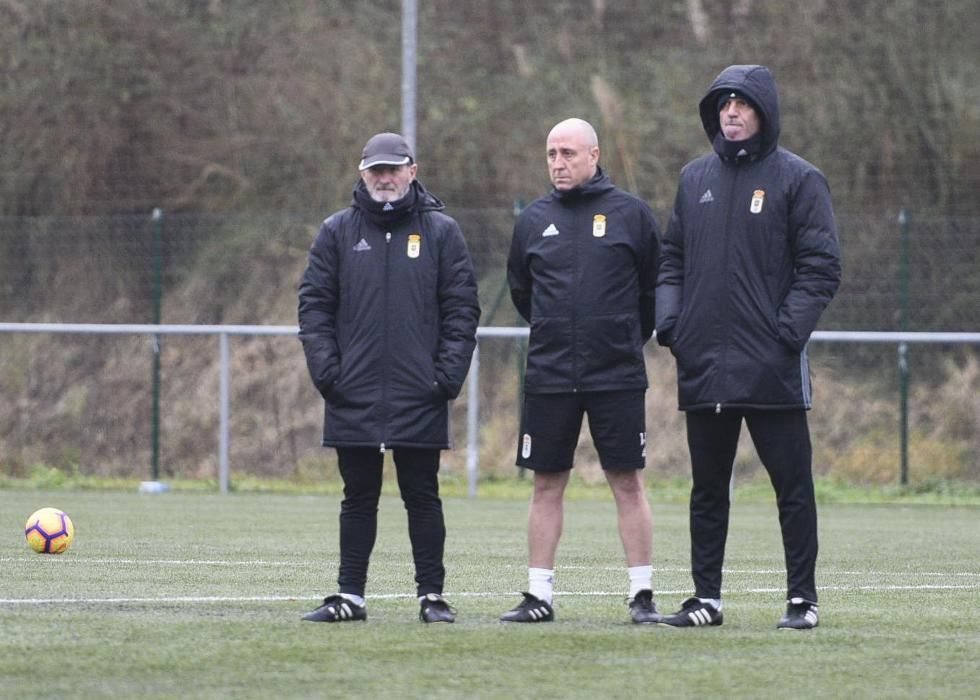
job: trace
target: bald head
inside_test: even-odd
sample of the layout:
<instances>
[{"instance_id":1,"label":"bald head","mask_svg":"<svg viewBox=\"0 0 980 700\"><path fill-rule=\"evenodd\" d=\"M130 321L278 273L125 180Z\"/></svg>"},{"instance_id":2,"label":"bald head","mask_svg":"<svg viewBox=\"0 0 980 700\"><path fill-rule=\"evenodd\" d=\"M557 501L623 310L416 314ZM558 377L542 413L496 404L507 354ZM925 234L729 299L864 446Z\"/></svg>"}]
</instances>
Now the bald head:
<instances>
[{"instance_id":1,"label":"bald head","mask_svg":"<svg viewBox=\"0 0 980 700\"><path fill-rule=\"evenodd\" d=\"M552 138L558 136L575 136L579 138L589 147L598 147L598 138L595 130L589 122L579 118L570 118L560 122L554 126L549 134L548 140L551 141Z\"/></svg>"},{"instance_id":2,"label":"bald head","mask_svg":"<svg viewBox=\"0 0 980 700\"><path fill-rule=\"evenodd\" d=\"M548 135L546 150L550 178L555 189L565 191L579 186L591 180L597 171L599 156L598 138L594 129L588 122L577 118L570 118L556 124Z\"/></svg>"}]
</instances>

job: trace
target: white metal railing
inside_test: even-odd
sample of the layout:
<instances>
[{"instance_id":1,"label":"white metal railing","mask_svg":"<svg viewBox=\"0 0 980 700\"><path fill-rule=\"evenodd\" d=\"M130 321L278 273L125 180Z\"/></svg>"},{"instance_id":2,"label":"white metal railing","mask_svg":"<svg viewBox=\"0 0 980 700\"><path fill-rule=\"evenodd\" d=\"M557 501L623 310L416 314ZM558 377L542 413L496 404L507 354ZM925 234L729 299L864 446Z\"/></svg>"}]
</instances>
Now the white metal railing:
<instances>
[{"instance_id":1,"label":"white metal railing","mask_svg":"<svg viewBox=\"0 0 980 700\"><path fill-rule=\"evenodd\" d=\"M298 334L298 326L248 325L113 324L45 323L0 323L0 332L91 334L138 334L154 336L167 335L216 335L219 339L219 486L221 493L226 493L229 487L230 363L229 336L294 336ZM811 341L826 342L914 343L980 344L980 332L884 332L862 331L815 331L811 337ZM479 469L479 383L480 351L479 342L474 352L467 382L467 463L468 491L471 496L475 496ZM528 328L488 326L477 328L477 340L492 338L525 339L529 333Z\"/></svg>"}]
</instances>

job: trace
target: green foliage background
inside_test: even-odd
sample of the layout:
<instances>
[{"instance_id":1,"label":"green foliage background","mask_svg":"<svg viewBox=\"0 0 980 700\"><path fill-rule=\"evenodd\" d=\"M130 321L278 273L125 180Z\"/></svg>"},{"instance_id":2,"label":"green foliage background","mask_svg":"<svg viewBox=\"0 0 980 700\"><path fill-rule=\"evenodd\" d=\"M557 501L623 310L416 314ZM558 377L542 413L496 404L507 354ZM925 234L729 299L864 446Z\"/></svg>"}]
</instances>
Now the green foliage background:
<instances>
[{"instance_id":1,"label":"green foliage background","mask_svg":"<svg viewBox=\"0 0 980 700\"><path fill-rule=\"evenodd\" d=\"M549 126L572 114L594 121L600 133L606 165L619 182L661 209L669 206L679 166L708 147L696 116L696 104L713 77L729 63L765 63L773 69L782 90L783 142L827 171L840 209L896 210L900 205L934 213L977 213L980 82L976 33L980 8L967 0L886 1L798 0L778 4L753 0L571 0L549 3L420 0L418 43L418 155L426 181L456 207L510 206L514 198L535 196L547 185L541 147ZM168 211L331 210L347 199L359 147L375 131L400 128L400 1L292 0L270 3L253 0L4 0L0 5L0 57L5 67L0 95L0 213L11 215L134 213L161 206Z\"/></svg>"},{"instance_id":2,"label":"green foliage background","mask_svg":"<svg viewBox=\"0 0 980 700\"><path fill-rule=\"evenodd\" d=\"M570 0L549 3L419 0L417 150L421 178L461 223L477 267L485 324L513 325L519 322L506 295L502 268L516 208L548 190L543 154L544 135L556 121L575 114L594 122L600 134L603 165L617 183L647 199L665 225L681 165L709 148L695 110L706 86L728 63L767 63L780 83L784 145L817 164L831 180L844 254L845 279L820 328L850 330L900 330L902 317L899 209L910 211L908 330L976 330L980 297L980 52L976 35L980 6L966 0L926 1ZM162 208L163 322L294 325L296 284L318 222L348 201L360 148L372 133L401 126L401 2L337 0L0 0L0 321L143 323L153 320L153 208ZM96 477L146 475L149 458L151 349L147 339L0 335L0 473L20 478L49 468ZM332 457L317 447L321 409L294 339L236 338L232 356L232 458L235 474L306 480L333 474ZM812 413L817 471L851 481L887 482L897 478L897 379L892 346L812 346L817 409ZM918 484L980 479L980 374L974 348L931 346L912 349L911 476ZM166 477L215 477L217 357L214 340L182 338L163 342L162 455ZM482 346L481 471L491 477L512 474L521 355L513 343L497 341ZM686 452L668 355L649 347L650 468L666 476L686 474ZM465 457L459 449L446 455L444 472L461 474ZM736 471L752 476L759 467L746 446ZM464 444L465 406L456 402L456 445ZM583 466L595 467L584 438Z\"/></svg>"}]
</instances>

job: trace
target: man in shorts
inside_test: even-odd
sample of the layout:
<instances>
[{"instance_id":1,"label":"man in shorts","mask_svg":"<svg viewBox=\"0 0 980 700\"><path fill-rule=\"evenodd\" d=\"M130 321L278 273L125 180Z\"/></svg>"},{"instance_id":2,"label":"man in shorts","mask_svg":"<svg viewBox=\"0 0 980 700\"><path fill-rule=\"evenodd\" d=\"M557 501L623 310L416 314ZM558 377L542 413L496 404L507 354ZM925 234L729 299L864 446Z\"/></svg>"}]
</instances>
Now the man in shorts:
<instances>
[{"instance_id":1,"label":"man in shorts","mask_svg":"<svg viewBox=\"0 0 980 700\"><path fill-rule=\"evenodd\" d=\"M519 438L517 465L534 471L534 488L528 514L529 585L520 604L500 617L505 622L552 622L555 558L563 524L563 500L584 415L588 416L590 430L604 473L614 495L629 577L628 605L632 621L651 624L661 620L652 596L652 520L643 480L646 435L644 394L648 385L643 350L654 329L659 229L649 207L639 198L615 187L599 165L600 150L594 127L580 119L566 119L551 129L545 149L553 192L533 202L516 221L508 262L508 282L515 308L530 325L523 417Z\"/></svg>"}]
</instances>

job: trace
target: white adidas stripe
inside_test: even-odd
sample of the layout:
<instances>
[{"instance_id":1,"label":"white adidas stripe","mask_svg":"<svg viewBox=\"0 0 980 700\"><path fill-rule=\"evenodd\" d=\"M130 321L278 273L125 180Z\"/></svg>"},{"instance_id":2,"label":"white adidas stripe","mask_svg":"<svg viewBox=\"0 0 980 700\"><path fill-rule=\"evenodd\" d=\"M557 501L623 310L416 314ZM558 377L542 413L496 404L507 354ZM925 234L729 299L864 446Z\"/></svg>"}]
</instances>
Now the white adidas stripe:
<instances>
[{"instance_id":1,"label":"white adidas stripe","mask_svg":"<svg viewBox=\"0 0 980 700\"><path fill-rule=\"evenodd\" d=\"M711 616L706 609L701 608L687 614L694 625L703 625L711 623Z\"/></svg>"},{"instance_id":2,"label":"white adidas stripe","mask_svg":"<svg viewBox=\"0 0 980 700\"><path fill-rule=\"evenodd\" d=\"M546 608L542 607L534 608L528 611L530 616L537 621L546 617L548 613Z\"/></svg>"}]
</instances>

